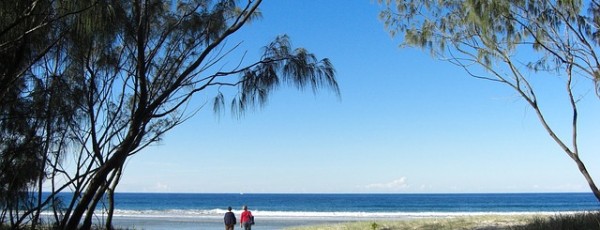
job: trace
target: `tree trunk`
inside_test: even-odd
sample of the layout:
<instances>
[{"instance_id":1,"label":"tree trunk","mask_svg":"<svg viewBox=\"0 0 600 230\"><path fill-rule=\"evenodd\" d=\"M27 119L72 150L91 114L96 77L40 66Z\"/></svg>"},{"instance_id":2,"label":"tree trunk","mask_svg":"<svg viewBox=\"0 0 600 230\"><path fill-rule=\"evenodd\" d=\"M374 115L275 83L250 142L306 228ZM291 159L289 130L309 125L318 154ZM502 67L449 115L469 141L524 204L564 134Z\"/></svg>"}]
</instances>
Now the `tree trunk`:
<instances>
[{"instance_id":1,"label":"tree trunk","mask_svg":"<svg viewBox=\"0 0 600 230\"><path fill-rule=\"evenodd\" d=\"M101 172L104 170L101 170L96 174L94 179L76 206L69 218L65 227L65 229L77 229L83 215L83 214L90 204L93 198L97 192L98 187L101 186L96 181L100 180L97 178L101 177Z\"/></svg>"},{"instance_id":2,"label":"tree trunk","mask_svg":"<svg viewBox=\"0 0 600 230\"><path fill-rule=\"evenodd\" d=\"M111 187L110 189L109 187L107 196L108 202L108 210L106 222L105 224L105 228L108 230L113 230L112 219L114 212L114 191Z\"/></svg>"},{"instance_id":3,"label":"tree trunk","mask_svg":"<svg viewBox=\"0 0 600 230\"><path fill-rule=\"evenodd\" d=\"M115 190L120 180L122 173L123 168L119 168L116 173L115 177L112 181L112 183L109 187L108 192L108 210L106 224L106 230L110 230L114 229L112 225L113 216L114 212L114 198Z\"/></svg>"},{"instance_id":4,"label":"tree trunk","mask_svg":"<svg viewBox=\"0 0 600 230\"><path fill-rule=\"evenodd\" d=\"M74 187L76 188L73 192L73 196L72 196L70 201L69 202L69 206L64 210L64 214L62 219L60 223L60 227L63 229L66 229L66 227L70 218L74 208L77 203L76 201L78 198L79 194L81 194L82 190L81 185L80 183L76 183ZM55 210L57 210L57 207L55 205ZM75 176L77 177L80 175L78 174ZM61 209L59 208L58 208L59 211Z\"/></svg>"},{"instance_id":5,"label":"tree trunk","mask_svg":"<svg viewBox=\"0 0 600 230\"><path fill-rule=\"evenodd\" d=\"M105 187L103 186L106 182L107 177L110 172L115 169L122 167L124 163L127 156L127 152L123 150L119 151L98 170L96 174L94 174L93 178L87 189L78 203L68 221L64 229L77 229L78 226L86 210L91 210L95 209L96 202L93 202L95 197L99 196L103 196L105 192ZM86 226L82 226L82 229L86 229Z\"/></svg>"},{"instance_id":6,"label":"tree trunk","mask_svg":"<svg viewBox=\"0 0 600 230\"><path fill-rule=\"evenodd\" d=\"M104 182L99 188L96 193L96 194L92 200L91 205L89 205L81 229L91 229L92 225L92 219L96 208L98 204L103 197L105 193L107 190L108 185L107 187L108 182Z\"/></svg>"},{"instance_id":7,"label":"tree trunk","mask_svg":"<svg viewBox=\"0 0 600 230\"><path fill-rule=\"evenodd\" d=\"M593 179L587 170L584 164L577 155L572 155L571 157L575 162L577 164L578 168L581 173L585 178L590 188L598 201L600 201L600 191L596 185Z\"/></svg>"}]
</instances>

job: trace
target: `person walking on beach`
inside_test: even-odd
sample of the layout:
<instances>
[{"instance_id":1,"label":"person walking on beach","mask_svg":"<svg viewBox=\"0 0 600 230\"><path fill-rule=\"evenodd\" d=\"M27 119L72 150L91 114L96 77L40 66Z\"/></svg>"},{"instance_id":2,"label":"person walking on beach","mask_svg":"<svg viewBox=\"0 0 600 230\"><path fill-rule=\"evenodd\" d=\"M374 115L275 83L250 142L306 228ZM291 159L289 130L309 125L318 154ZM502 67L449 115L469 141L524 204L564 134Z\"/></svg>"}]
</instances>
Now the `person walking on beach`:
<instances>
[{"instance_id":1,"label":"person walking on beach","mask_svg":"<svg viewBox=\"0 0 600 230\"><path fill-rule=\"evenodd\" d=\"M230 207L228 207L228 212L226 212L224 218L225 230L234 230L234 227L236 224L237 223L236 218L233 212L231 210L233 209Z\"/></svg>"},{"instance_id":2,"label":"person walking on beach","mask_svg":"<svg viewBox=\"0 0 600 230\"><path fill-rule=\"evenodd\" d=\"M252 213L251 212L247 210L247 206L245 205L244 204L243 209L244 210L241 214L240 219L241 227L245 230L251 230L251 227L253 223L254 225Z\"/></svg>"}]
</instances>

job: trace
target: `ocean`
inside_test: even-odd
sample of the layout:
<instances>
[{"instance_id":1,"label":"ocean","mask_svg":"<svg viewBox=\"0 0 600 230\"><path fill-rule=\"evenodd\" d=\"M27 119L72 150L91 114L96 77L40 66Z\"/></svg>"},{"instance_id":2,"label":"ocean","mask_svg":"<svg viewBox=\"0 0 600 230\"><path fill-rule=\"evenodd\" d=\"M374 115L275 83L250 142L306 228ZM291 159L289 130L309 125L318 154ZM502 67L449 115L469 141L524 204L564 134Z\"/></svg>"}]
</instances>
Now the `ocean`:
<instances>
[{"instance_id":1,"label":"ocean","mask_svg":"<svg viewBox=\"0 0 600 230\"><path fill-rule=\"evenodd\" d=\"M256 224L252 229L282 229L286 227L367 220L396 220L412 218L495 214L499 215L568 213L586 211L600 211L600 204L591 193L530 193L508 194L198 194L176 193L118 193L115 197L115 225L128 228L154 230L163 229L223 229L223 216L230 205L238 219L243 205L247 205L255 217Z\"/></svg>"}]
</instances>

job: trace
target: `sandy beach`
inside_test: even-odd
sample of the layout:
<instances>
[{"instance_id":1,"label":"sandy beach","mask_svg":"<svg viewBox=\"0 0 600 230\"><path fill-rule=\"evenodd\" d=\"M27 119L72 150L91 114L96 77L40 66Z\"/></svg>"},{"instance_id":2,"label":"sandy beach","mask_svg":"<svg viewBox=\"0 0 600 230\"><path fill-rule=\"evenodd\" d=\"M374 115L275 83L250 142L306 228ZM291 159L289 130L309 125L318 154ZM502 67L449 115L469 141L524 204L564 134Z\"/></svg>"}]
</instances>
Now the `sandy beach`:
<instances>
[{"instance_id":1,"label":"sandy beach","mask_svg":"<svg viewBox=\"0 0 600 230\"><path fill-rule=\"evenodd\" d=\"M431 217L410 218L402 219L368 218L351 219L345 218L258 218L257 223L253 229L266 230L288 229L291 230L322 230L345 229L349 230L354 229L373 229L373 225L380 229L471 229L486 230L507 229L511 226L522 225L536 217L544 217L544 215L535 215L501 215L467 216ZM120 227L132 229L157 230L162 229L178 229L182 230L201 229L223 229L222 218L216 217L204 218L147 218L115 217L115 224Z\"/></svg>"},{"instance_id":2,"label":"sandy beach","mask_svg":"<svg viewBox=\"0 0 600 230\"><path fill-rule=\"evenodd\" d=\"M128 229L159 230L190 230L205 229L209 230L216 229L222 229L224 225L223 224L223 217L202 217L194 218L184 217L180 218L168 217L151 218L123 217L115 217L115 226ZM294 227L320 226L325 225L327 226L352 222L352 220L345 218L287 218L265 217L257 217L255 228L262 230L275 230L286 229ZM360 221L369 221L367 218Z\"/></svg>"},{"instance_id":3,"label":"sandy beach","mask_svg":"<svg viewBox=\"0 0 600 230\"><path fill-rule=\"evenodd\" d=\"M511 227L520 226L526 224L535 218L549 217L546 215L486 215L484 216L457 216L447 217L425 218L413 218L401 220L372 220L366 221L350 222L335 224L318 225L301 227L292 227L287 229L292 230L327 230L342 229L346 230L373 229L385 229L389 230L394 229L434 229L438 230L447 229L463 229L486 230L492 230L511 229Z\"/></svg>"}]
</instances>

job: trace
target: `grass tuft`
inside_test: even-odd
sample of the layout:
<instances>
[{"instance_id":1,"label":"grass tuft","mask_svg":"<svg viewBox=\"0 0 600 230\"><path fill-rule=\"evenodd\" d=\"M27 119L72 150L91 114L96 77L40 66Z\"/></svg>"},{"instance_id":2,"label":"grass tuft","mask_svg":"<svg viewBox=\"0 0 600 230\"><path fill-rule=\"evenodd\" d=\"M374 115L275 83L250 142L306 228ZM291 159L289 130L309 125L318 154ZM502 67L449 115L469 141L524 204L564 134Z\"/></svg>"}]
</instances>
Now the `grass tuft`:
<instances>
[{"instance_id":1,"label":"grass tuft","mask_svg":"<svg viewBox=\"0 0 600 230\"><path fill-rule=\"evenodd\" d=\"M600 212L588 212L584 213L572 214L569 215L565 214L552 216L548 217L537 217L535 218L527 224L520 226L513 227L512 230L535 230L558 229L579 229L596 230L600 230Z\"/></svg>"}]
</instances>

